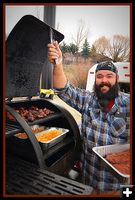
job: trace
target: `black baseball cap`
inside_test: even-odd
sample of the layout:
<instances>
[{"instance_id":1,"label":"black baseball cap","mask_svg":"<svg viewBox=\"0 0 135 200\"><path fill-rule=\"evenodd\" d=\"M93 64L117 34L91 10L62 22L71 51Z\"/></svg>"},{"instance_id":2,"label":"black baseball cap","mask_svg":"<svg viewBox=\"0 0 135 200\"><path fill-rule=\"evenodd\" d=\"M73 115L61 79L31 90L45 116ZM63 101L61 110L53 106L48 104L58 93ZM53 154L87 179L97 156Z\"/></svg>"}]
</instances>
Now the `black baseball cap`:
<instances>
[{"instance_id":1,"label":"black baseball cap","mask_svg":"<svg viewBox=\"0 0 135 200\"><path fill-rule=\"evenodd\" d=\"M117 67L112 63L114 62L108 61L103 61L105 62L101 62L97 65L96 72L100 70L109 70L115 73L118 73Z\"/></svg>"}]
</instances>

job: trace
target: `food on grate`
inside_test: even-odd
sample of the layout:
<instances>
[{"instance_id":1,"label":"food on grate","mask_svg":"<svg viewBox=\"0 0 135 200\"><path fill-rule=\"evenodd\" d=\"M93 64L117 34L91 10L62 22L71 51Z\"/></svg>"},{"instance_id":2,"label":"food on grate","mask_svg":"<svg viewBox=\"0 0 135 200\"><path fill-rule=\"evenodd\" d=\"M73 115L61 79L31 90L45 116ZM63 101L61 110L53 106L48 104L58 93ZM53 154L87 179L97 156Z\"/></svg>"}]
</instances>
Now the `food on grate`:
<instances>
[{"instance_id":1,"label":"food on grate","mask_svg":"<svg viewBox=\"0 0 135 200\"><path fill-rule=\"evenodd\" d=\"M37 133L43 131L44 129L44 127L37 127L39 128L32 129L33 133Z\"/></svg>"},{"instance_id":2,"label":"food on grate","mask_svg":"<svg viewBox=\"0 0 135 200\"><path fill-rule=\"evenodd\" d=\"M112 164L112 166L113 166L122 173L125 174L129 174L130 172L130 165L129 167L130 159L130 152L129 150L125 150L125 151L114 153L106 155L106 160Z\"/></svg>"},{"instance_id":3,"label":"food on grate","mask_svg":"<svg viewBox=\"0 0 135 200\"><path fill-rule=\"evenodd\" d=\"M14 115L13 117L8 111L7 112L6 110L6 115L7 119L15 121Z\"/></svg>"},{"instance_id":4,"label":"food on grate","mask_svg":"<svg viewBox=\"0 0 135 200\"><path fill-rule=\"evenodd\" d=\"M55 129L56 130L51 130L46 133L47 132L42 132L41 134L37 135L36 136L37 140L41 142L45 142L49 141L58 136L62 134L62 131Z\"/></svg>"},{"instance_id":5,"label":"food on grate","mask_svg":"<svg viewBox=\"0 0 135 200\"><path fill-rule=\"evenodd\" d=\"M15 136L21 139L25 139L28 138L27 134L24 132L19 133L15 134ZM44 130L44 127L37 127L39 128L32 129L32 131L34 134L40 132Z\"/></svg>"},{"instance_id":6,"label":"food on grate","mask_svg":"<svg viewBox=\"0 0 135 200\"><path fill-rule=\"evenodd\" d=\"M21 139L25 139L28 138L27 134L25 133L19 133L15 134L16 137Z\"/></svg>"},{"instance_id":7,"label":"food on grate","mask_svg":"<svg viewBox=\"0 0 135 200\"><path fill-rule=\"evenodd\" d=\"M43 118L48 116L49 115L54 113L55 112L47 108L39 108L36 106L32 106L30 107L25 107L15 108L16 112L18 112L22 117L23 118L27 121L33 122L35 120ZM15 121L15 118L8 112L6 112L7 119Z\"/></svg>"}]
</instances>

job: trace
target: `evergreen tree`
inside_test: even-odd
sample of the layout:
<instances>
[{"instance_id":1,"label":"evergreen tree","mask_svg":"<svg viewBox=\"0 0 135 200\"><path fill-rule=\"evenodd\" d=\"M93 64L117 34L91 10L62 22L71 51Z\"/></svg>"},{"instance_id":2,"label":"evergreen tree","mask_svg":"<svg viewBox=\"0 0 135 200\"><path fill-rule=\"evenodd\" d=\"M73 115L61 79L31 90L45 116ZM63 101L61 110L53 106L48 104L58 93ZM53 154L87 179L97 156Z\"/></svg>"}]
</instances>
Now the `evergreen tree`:
<instances>
[{"instance_id":1,"label":"evergreen tree","mask_svg":"<svg viewBox=\"0 0 135 200\"><path fill-rule=\"evenodd\" d=\"M77 45L76 45L72 43L69 45L69 52L70 52L74 55L78 52L78 48Z\"/></svg>"},{"instance_id":2,"label":"evergreen tree","mask_svg":"<svg viewBox=\"0 0 135 200\"><path fill-rule=\"evenodd\" d=\"M86 59L90 57L90 46L87 40L87 38L86 38L82 48L81 55Z\"/></svg>"},{"instance_id":3,"label":"evergreen tree","mask_svg":"<svg viewBox=\"0 0 135 200\"><path fill-rule=\"evenodd\" d=\"M64 41L61 45L60 43L60 48L63 54L69 52L69 45L66 45L66 43Z\"/></svg>"}]
</instances>

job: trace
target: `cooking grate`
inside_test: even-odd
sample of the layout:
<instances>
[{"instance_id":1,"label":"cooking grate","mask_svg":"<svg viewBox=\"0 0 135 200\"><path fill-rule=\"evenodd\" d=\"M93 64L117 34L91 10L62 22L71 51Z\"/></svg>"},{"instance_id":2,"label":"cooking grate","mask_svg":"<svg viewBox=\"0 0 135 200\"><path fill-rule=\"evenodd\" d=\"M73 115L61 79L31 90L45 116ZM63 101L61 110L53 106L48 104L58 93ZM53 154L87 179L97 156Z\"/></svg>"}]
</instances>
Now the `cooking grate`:
<instances>
[{"instance_id":1,"label":"cooking grate","mask_svg":"<svg viewBox=\"0 0 135 200\"><path fill-rule=\"evenodd\" d=\"M7 160L7 172L6 177L7 175L7 180L6 189L8 194L91 194L92 190L93 189L89 186L83 184L55 174L53 173L39 168L35 165L26 161L16 158L8 157Z\"/></svg>"}]
</instances>

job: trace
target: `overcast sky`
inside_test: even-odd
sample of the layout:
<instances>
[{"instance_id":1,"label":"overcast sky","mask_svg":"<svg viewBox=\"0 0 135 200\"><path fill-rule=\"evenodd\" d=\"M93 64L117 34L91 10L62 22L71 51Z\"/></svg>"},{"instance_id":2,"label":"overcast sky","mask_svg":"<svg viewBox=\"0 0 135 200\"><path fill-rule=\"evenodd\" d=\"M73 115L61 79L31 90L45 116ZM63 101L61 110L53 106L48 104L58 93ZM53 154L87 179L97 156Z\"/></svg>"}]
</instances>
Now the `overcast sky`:
<instances>
[{"instance_id":1,"label":"overcast sky","mask_svg":"<svg viewBox=\"0 0 135 200\"><path fill-rule=\"evenodd\" d=\"M115 5L110 6L106 5L102 6L102 5L95 6L91 5L83 6L72 6L74 5L69 6L65 5L67 6L58 6L56 12L56 29L59 23L59 31L63 33L65 36L65 42L68 43L72 42L72 38L71 35L75 35L80 20L83 20L85 27L85 28L89 30L88 38L88 42L91 44L97 39L102 36L106 36L109 40L113 35L117 34L121 34L125 36L130 36L130 6L128 5ZM27 14L31 14L37 16L42 20L43 20L43 6L30 6L22 6L18 5L20 6L6 6L6 33L9 34L9 33L21 17Z\"/></svg>"}]
</instances>

